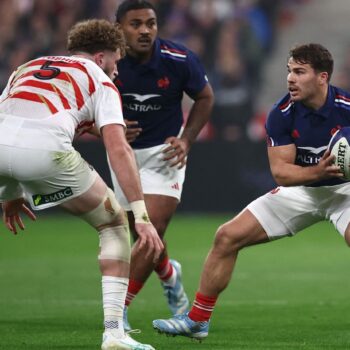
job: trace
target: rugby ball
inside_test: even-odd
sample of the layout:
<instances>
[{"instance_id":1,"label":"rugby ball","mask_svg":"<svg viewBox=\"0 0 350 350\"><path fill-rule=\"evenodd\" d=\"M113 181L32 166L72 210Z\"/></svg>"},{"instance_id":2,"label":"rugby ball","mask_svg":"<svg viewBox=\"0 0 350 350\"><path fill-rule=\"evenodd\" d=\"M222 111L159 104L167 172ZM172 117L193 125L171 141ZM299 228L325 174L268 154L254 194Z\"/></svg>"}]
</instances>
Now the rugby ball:
<instances>
[{"instance_id":1,"label":"rugby ball","mask_svg":"<svg viewBox=\"0 0 350 350\"><path fill-rule=\"evenodd\" d=\"M329 143L328 148L333 155L335 156L335 160L334 164L340 167L340 169L343 174L343 178L350 181L350 127L343 127L334 134L331 139Z\"/></svg>"}]
</instances>

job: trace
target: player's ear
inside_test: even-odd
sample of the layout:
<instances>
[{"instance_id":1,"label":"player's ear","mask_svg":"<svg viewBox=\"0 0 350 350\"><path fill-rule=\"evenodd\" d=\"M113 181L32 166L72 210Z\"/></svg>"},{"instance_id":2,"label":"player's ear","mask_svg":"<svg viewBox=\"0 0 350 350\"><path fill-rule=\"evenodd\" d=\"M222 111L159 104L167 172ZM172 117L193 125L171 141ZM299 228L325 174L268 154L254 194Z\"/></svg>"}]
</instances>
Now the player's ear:
<instances>
[{"instance_id":1,"label":"player's ear","mask_svg":"<svg viewBox=\"0 0 350 350\"><path fill-rule=\"evenodd\" d=\"M328 82L328 78L329 76L327 72L321 72L319 75L321 85L322 84L324 84Z\"/></svg>"},{"instance_id":2,"label":"player's ear","mask_svg":"<svg viewBox=\"0 0 350 350\"><path fill-rule=\"evenodd\" d=\"M98 52L94 54L94 60L96 64L100 67L102 67L104 63L104 60L105 56L104 52L100 51L102 52Z\"/></svg>"}]
</instances>

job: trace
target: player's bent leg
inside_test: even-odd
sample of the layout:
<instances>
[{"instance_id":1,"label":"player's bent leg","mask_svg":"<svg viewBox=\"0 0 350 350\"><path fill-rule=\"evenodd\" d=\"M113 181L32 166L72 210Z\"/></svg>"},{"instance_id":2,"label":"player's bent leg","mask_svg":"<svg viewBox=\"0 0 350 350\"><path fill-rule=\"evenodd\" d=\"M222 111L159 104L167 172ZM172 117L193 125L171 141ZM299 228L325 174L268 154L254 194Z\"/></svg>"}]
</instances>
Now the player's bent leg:
<instances>
[{"instance_id":1,"label":"player's bent leg","mask_svg":"<svg viewBox=\"0 0 350 350\"><path fill-rule=\"evenodd\" d=\"M182 268L180 263L173 259L169 259L167 252L165 251L158 263L155 267L155 271L160 279L169 308L173 315L182 314L188 310L189 302L182 283ZM146 203L151 213L150 215L161 237L164 237L166 230L173 215L178 205L179 201L177 198L171 196L146 194L145 197Z\"/></svg>"},{"instance_id":2,"label":"player's bent leg","mask_svg":"<svg viewBox=\"0 0 350 350\"><path fill-rule=\"evenodd\" d=\"M239 250L247 246L261 243L268 242L269 238L260 223L248 209L245 209L233 219L219 227L216 233L214 243L206 259L201 277L199 292L204 295L209 296L217 296L220 292L226 288L230 280L235 263Z\"/></svg>"},{"instance_id":3,"label":"player's bent leg","mask_svg":"<svg viewBox=\"0 0 350 350\"><path fill-rule=\"evenodd\" d=\"M102 179L98 176L93 185L82 195L64 203L62 207L86 221L99 232L100 244L99 262L102 275L103 306L104 312L104 321L105 331L103 335L102 348L104 350L126 349L131 350L150 350L155 349L151 346L146 344L142 344L134 340L129 336L125 334L123 324L123 315L124 303L127 291L130 259L130 240L125 213L116 200L113 191L107 188Z\"/></svg>"},{"instance_id":4,"label":"player's bent leg","mask_svg":"<svg viewBox=\"0 0 350 350\"><path fill-rule=\"evenodd\" d=\"M131 248L130 247L130 240L125 217L124 212L116 200L114 194L110 189L106 189L101 202L96 208L80 216L98 230L100 241L100 252L98 257L102 276L103 304L104 312L105 338L110 339L105 333L110 333L110 338L124 339L123 315L124 303L127 290Z\"/></svg>"},{"instance_id":5,"label":"player's bent leg","mask_svg":"<svg viewBox=\"0 0 350 350\"><path fill-rule=\"evenodd\" d=\"M101 178L97 176L95 181L91 187L84 193L77 197L67 201L60 205L73 214L78 216L95 228L99 232L100 240L100 248L101 250L99 258L102 274L107 274L111 276L128 277L129 272L130 252L130 244L126 218L123 210L118 203L112 190L108 188Z\"/></svg>"},{"instance_id":6,"label":"player's bent leg","mask_svg":"<svg viewBox=\"0 0 350 350\"><path fill-rule=\"evenodd\" d=\"M217 231L214 243L205 262L201 277L200 286L189 314L179 315L166 320L159 319L153 321L153 327L159 332L174 336L178 335L190 337L198 339L203 339L208 335L210 318L215 306L218 296L227 286L230 280L239 250L247 246L270 241L264 230L258 221L250 211L246 209L230 221L220 226Z\"/></svg>"}]
</instances>

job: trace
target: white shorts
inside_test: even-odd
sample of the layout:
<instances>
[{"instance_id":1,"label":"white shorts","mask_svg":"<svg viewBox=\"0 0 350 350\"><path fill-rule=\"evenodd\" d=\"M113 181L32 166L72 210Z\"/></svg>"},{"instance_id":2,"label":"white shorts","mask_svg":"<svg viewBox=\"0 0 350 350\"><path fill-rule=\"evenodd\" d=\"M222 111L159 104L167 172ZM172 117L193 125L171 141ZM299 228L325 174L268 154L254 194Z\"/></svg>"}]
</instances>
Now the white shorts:
<instances>
[{"instance_id":1,"label":"white shorts","mask_svg":"<svg viewBox=\"0 0 350 350\"><path fill-rule=\"evenodd\" d=\"M57 205L80 195L87 191L93 184L97 176L96 172L80 155L77 151L60 152L19 148L8 146L0 145L0 202L25 196L33 209L40 210Z\"/></svg>"},{"instance_id":2,"label":"white shorts","mask_svg":"<svg viewBox=\"0 0 350 350\"><path fill-rule=\"evenodd\" d=\"M270 239L276 239L284 236L293 235L319 221L328 220L333 224L339 233L343 236L350 221L350 183L346 183L334 186L312 187L301 186L287 187L279 187L272 191L260 197L248 205L247 207L258 220L266 232Z\"/></svg>"},{"instance_id":3,"label":"white shorts","mask_svg":"<svg viewBox=\"0 0 350 350\"><path fill-rule=\"evenodd\" d=\"M168 162L163 161L164 156L162 150L170 145L167 144L160 145L144 149L138 149L134 150L136 160L139 170L142 188L144 194L152 194L163 195L177 198L180 202L182 192L186 166L180 169L176 167L170 167ZM130 206L119 185L111 166L110 167L112 180L115 194L118 201L125 210L130 210Z\"/></svg>"}]
</instances>

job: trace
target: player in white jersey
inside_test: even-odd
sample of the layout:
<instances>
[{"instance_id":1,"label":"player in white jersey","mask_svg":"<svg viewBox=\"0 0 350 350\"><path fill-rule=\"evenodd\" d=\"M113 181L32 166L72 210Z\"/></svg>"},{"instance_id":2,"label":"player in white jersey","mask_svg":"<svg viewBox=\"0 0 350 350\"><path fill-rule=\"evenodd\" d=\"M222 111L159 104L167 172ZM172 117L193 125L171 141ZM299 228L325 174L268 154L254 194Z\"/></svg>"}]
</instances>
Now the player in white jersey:
<instances>
[{"instance_id":1,"label":"player in white jersey","mask_svg":"<svg viewBox=\"0 0 350 350\"><path fill-rule=\"evenodd\" d=\"M68 49L73 56L51 56L38 58L22 65L11 76L7 85L0 98L0 200L2 204L4 224L16 235L18 227L24 230L21 211L35 221L35 215L26 205L27 200L33 209L42 209L52 206L59 205L74 215L79 216L90 224L99 232L100 244L99 262L102 275L104 322L105 329L102 345L102 350L135 349L152 350L152 346L137 342L124 333L122 314L128 284L130 257L130 244L125 215L114 195L94 169L87 164L73 148L72 143L74 135L95 123L102 135L112 167L129 201L137 221L136 228L141 238L139 245L148 247L148 254L158 258L163 249L163 245L148 217L144 201L135 159L125 137L125 130L119 93L110 79L116 72L116 62L124 52L125 44L123 36L116 26L104 20L89 20L75 24L68 34Z\"/></svg>"}]
</instances>

